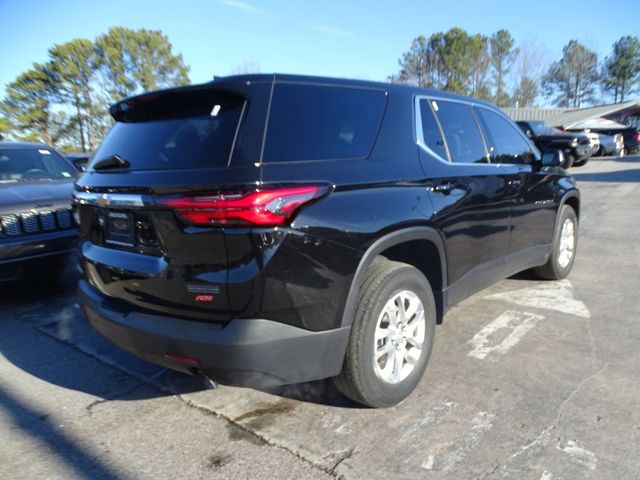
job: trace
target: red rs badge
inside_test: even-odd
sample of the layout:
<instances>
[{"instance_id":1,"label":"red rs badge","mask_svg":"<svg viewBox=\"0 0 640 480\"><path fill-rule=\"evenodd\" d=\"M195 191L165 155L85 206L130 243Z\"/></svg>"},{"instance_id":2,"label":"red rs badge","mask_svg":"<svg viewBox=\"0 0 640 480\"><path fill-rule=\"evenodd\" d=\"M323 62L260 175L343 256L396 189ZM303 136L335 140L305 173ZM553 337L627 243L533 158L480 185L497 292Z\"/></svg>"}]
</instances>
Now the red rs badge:
<instances>
[{"instance_id":1,"label":"red rs badge","mask_svg":"<svg viewBox=\"0 0 640 480\"><path fill-rule=\"evenodd\" d=\"M198 302L209 302L213 301L214 298L213 295L198 295L195 297L195 301Z\"/></svg>"}]
</instances>

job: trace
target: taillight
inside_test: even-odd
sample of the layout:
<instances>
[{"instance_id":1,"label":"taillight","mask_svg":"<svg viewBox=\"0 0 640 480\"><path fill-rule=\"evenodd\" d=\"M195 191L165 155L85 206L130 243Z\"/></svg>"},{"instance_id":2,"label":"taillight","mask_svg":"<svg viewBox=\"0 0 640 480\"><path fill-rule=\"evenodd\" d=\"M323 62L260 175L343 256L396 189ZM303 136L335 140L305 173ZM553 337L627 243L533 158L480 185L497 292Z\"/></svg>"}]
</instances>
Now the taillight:
<instances>
[{"instance_id":1,"label":"taillight","mask_svg":"<svg viewBox=\"0 0 640 480\"><path fill-rule=\"evenodd\" d=\"M325 186L303 186L299 187L272 189L235 193L223 193L215 195L189 196L159 199L159 203L173 209L190 224L208 226L214 225L227 226L255 225L260 226L278 226L289 222L302 206L324 195L329 188Z\"/></svg>"},{"instance_id":2,"label":"taillight","mask_svg":"<svg viewBox=\"0 0 640 480\"><path fill-rule=\"evenodd\" d=\"M640 132L639 132L635 134L635 141L636 141L640 142Z\"/></svg>"}]
</instances>

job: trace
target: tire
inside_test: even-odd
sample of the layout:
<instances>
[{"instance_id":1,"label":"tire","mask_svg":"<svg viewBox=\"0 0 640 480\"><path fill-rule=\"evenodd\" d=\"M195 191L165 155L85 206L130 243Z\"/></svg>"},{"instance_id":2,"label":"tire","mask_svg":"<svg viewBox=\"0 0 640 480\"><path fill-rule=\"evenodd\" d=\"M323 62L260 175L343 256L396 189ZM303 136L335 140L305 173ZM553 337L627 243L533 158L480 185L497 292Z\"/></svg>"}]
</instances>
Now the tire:
<instances>
[{"instance_id":1,"label":"tire","mask_svg":"<svg viewBox=\"0 0 640 480\"><path fill-rule=\"evenodd\" d=\"M435 331L436 311L434 296L429 282L419 270L407 264L390 261L381 256L370 268L358 294L355 317L352 326L342 371L333 381L336 386L344 395L357 402L370 407L390 407L405 400L416 387L422 377L431 353ZM408 324L404 330L395 330L393 316L383 311L387 307L393 311L400 308L400 304L411 307L418 306L418 311L402 324ZM375 358L376 351L388 351ZM394 330L396 332L387 336L380 334ZM424 315L419 315L419 306L417 301L422 307ZM411 318L416 322L411 330Z\"/></svg>"},{"instance_id":2,"label":"tire","mask_svg":"<svg viewBox=\"0 0 640 480\"><path fill-rule=\"evenodd\" d=\"M573 164L573 167L580 167L584 166L588 163L589 159L588 158L583 160L582 160Z\"/></svg>"},{"instance_id":3,"label":"tire","mask_svg":"<svg viewBox=\"0 0 640 480\"><path fill-rule=\"evenodd\" d=\"M534 268L534 273L539 277L550 280L559 280L567 277L570 272L574 262L577 248L578 232L578 221L577 216L573 208L567 205L563 205L560 211L553 242L551 253L546 264L542 266ZM563 234L565 226L567 222L571 222L573 232L572 239L570 244L563 243ZM566 248L570 248L570 253L569 257L564 256L567 252ZM568 241L566 236L564 241Z\"/></svg>"},{"instance_id":4,"label":"tire","mask_svg":"<svg viewBox=\"0 0 640 480\"><path fill-rule=\"evenodd\" d=\"M569 169L572 167L575 161L575 156L571 154L569 154L565 156L565 159L563 165L561 165L564 169L568 170Z\"/></svg>"}]
</instances>

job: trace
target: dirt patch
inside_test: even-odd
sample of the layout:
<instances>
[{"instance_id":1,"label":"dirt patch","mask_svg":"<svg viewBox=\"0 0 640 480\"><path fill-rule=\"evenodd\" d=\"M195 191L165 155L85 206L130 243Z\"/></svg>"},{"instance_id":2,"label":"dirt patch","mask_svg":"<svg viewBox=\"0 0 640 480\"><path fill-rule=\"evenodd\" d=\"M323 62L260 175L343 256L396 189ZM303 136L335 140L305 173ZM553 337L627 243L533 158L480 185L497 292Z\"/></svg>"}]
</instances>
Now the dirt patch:
<instances>
[{"instance_id":1,"label":"dirt patch","mask_svg":"<svg viewBox=\"0 0 640 480\"><path fill-rule=\"evenodd\" d=\"M241 422L244 420L260 417L267 415L275 415L288 413L295 409L295 405L290 402L283 401L272 404L261 404L260 406L233 419L234 422Z\"/></svg>"}]
</instances>

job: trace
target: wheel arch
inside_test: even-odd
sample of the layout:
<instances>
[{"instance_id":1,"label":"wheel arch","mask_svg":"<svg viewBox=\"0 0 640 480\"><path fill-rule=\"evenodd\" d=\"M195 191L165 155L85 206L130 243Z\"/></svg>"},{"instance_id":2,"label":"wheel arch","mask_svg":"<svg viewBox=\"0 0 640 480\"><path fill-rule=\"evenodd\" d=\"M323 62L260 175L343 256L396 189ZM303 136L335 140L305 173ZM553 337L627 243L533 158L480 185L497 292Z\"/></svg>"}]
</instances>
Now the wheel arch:
<instances>
[{"instance_id":1,"label":"wheel arch","mask_svg":"<svg viewBox=\"0 0 640 480\"><path fill-rule=\"evenodd\" d=\"M558 213L564 204L571 206L574 210L579 220L580 216L580 194L578 190L571 190L565 194L561 199L558 211Z\"/></svg>"},{"instance_id":2,"label":"wheel arch","mask_svg":"<svg viewBox=\"0 0 640 480\"><path fill-rule=\"evenodd\" d=\"M415 267L423 273L431 285L436 302L437 322L441 323L444 312L444 293L446 289L447 272L446 267L446 255L443 241L438 231L430 227L410 227L391 232L377 239L366 251L359 263L351 283L342 318L342 326L351 326L355 313L358 292L366 276L368 268L377 256L382 255L391 260L407 263ZM415 251L411 248L420 246L424 247L424 251Z\"/></svg>"}]
</instances>

